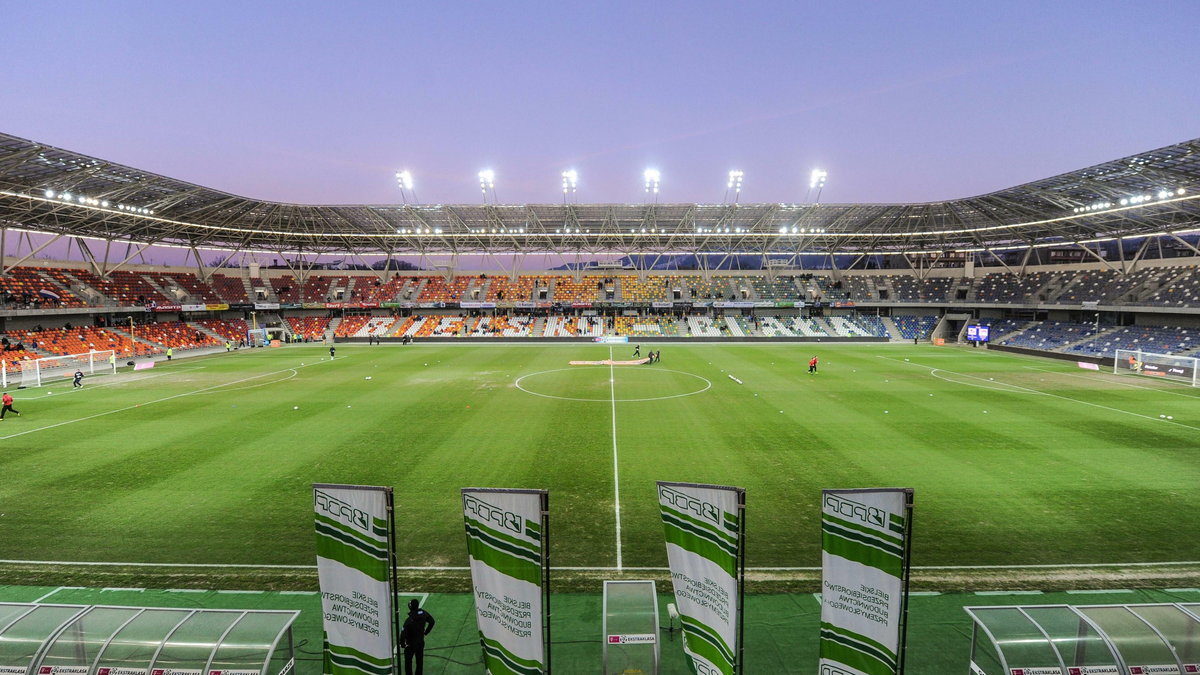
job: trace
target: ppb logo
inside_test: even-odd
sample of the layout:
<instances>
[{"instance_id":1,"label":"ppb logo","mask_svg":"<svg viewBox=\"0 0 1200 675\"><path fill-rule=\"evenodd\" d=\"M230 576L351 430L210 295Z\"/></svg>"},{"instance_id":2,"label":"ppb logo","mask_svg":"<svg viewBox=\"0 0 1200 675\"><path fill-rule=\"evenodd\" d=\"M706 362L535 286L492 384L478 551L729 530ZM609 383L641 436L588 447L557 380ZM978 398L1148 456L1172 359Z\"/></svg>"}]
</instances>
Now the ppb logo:
<instances>
[{"instance_id":1,"label":"ppb logo","mask_svg":"<svg viewBox=\"0 0 1200 675\"><path fill-rule=\"evenodd\" d=\"M369 515L364 511L319 490L314 490L314 502L316 510L338 521L356 528L364 532L371 532Z\"/></svg>"},{"instance_id":2,"label":"ppb logo","mask_svg":"<svg viewBox=\"0 0 1200 675\"><path fill-rule=\"evenodd\" d=\"M523 533L522 526L522 519L520 515L512 512L508 512L468 494L463 494L464 509L469 512L479 521L490 523L519 534Z\"/></svg>"},{"instance_id":3,"label":"ppb logo","mask_svg":"<svg viewBox=\"0 0 1200 675\"><path fill-rule=\"evenodd\" d=\"M665 505L670 506L678 510L688 512L719 525L721 524L721 510L714 504L697 499L687 494L660 484L659 489L660 502Z\"/></svg>"}]
</instances>

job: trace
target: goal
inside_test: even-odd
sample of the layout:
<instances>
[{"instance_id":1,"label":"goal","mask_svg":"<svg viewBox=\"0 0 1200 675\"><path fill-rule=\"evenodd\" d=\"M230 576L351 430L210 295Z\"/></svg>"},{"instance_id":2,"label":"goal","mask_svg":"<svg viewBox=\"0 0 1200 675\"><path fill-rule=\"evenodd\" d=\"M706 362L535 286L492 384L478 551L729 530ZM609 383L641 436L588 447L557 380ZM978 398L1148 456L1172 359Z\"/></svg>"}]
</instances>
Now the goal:
<instances>
[{"instance_id":1,"label":"goal","mask_svg":"<svg viewBox=\"0 0 1200 675\"><path fill-rule=\"evenodd\" d=\"M20 379L19 386L23 388L36 387L73 377L75 372L80 371L89 376L115 374L116 368L115 353L112 349L53 357L48 357L20 362Z\"/></svg>"},{"instance_id":2,"label":"goal","mask_svg":"<svg viewBox=\"0 0 1200 675\"><path fill-rule=\"evenodd\" d=\"M1200 359L1192 357L1155 353L1138 350L1117 349L1115 354L1114 374L1133 374L1156 377L1177 381L1194 386L1198 386L1198 371L1200 371Z\"/></svg>"}]
</instances>

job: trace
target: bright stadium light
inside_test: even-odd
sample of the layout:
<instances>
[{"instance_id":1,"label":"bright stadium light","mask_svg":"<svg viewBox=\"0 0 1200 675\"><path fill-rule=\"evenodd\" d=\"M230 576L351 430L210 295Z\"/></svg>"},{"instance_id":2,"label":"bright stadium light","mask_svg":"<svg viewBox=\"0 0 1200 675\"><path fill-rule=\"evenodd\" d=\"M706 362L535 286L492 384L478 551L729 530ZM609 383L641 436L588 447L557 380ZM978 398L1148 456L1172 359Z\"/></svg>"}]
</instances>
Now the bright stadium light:
<instances>
[{"instance_id":1,"label":"bright stadium light","mask_svg":"<svg viewBox=\"0 0 1200 675\"><path fill-rule=\"evenodd\" d=\"M732 170L728 172L728 178L726 196L726 201L728 201L729 193L732 189L735 204L739 201L744 174L742 170Z\"/></svg>"},{"instance_id":2,"label":"bright stadium light","mask_svg":"<svg viewBox=\"0 0 1200 675\"><path fill-rule=\"evenodd\" d=\"M811 196L813 188L817 190L816 202L819 202L821 192L826 182L828 172L820 169L814 169L810 175L810 182L808 194Z\"/></svg>"},{"instance_id":3,"label":"bright stadium light","mask_svg":"<svg viewBox=\"0 0 1200 675\"><path fill-rule=\"evenodd\" d=\"M407 204L410 196L411 196L414 203L419 203L415 195L413 175L409 170L402 170L395 173L398 187L401 193L403 203Z\"/></svg>"},{"instance_id":4,"label":"bright stadium light","mask_svg":"<svg viewBox=\"0 0 1200 675\"><path fill-rule=\"evenodd\" d=\"M480 182L481 191L483 195L485 205L487 202L487 197L490 191L493 198L493 203L495 203L495 172L490 169L486 169L479 172L478 175Z\"/></svg>"},{"instance_id":5,"label":"bright stadium light","mask_svg":"<svg viewBox=\"0 0 1200 675\"><path fill-rule=\"evenodd\" d=\"M657 203L657 197L660 187L661 172L656 169L647 169L643 172L645 188L645 193L653 195L654 202Z\"/></svg>"},{"instance_id":6,"label":"bright stadium light","mask_svg":"<svg viewBox=\"0 0 1200 675\"><path fill-rule=\"evenodd\" d=\"M573 169L561 172L562 182L562 187L564 203L567 203L568 195L573 195L577 192L578 172Z\"/></svg>"}]
</instances>

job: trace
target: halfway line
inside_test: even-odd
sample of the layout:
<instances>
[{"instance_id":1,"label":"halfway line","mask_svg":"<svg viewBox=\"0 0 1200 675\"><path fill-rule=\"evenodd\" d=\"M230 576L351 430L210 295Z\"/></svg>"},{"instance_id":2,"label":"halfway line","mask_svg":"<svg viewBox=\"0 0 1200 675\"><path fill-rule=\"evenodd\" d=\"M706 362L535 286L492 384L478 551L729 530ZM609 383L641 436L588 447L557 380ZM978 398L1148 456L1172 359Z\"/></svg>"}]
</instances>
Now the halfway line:
<instances>
[{"instance_id":1,"label":"halfway line","mask_svg":"<svg viewBox=\"0 0 1200 675\"><path fill-rule=\"evenodd\" d=\"M609 349L610 381L610 396L612 416L612 436L614 479L614 500L616 523L616 550L617 570L620 571L623 567L621 539L621 528L619 482L617 437L615 385L615 372L613 362L613 353L611 345Z\"/></svg>"}]
</instances>

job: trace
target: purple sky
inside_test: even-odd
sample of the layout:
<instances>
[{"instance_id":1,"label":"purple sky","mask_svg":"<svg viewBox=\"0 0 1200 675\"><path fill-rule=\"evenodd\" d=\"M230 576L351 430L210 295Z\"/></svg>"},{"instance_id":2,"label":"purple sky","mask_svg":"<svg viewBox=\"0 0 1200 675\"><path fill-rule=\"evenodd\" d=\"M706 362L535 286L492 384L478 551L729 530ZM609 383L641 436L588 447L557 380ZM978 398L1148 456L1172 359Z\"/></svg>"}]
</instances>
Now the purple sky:
<instances>
[{"instance_id":1,"label":"purple sky","mask_svg":"<svg viewBox=\"0 0 1200 675\"><path fill-rule=\"evenodd\" d=\"M589 3L319 2L5 2L0 77L0 128L10 133L249 197L310 203L397 202L393 171L410 168L422 203L478 202L477 171L495 169L498 198L505 203L561 201L559 172L572 166L580 172L579 202L642 202L641 170L651 165L663 171L662 201L721 201L729 168L746 171L742 201L803 201L810 170L820 165L831 173L822 202L925 201L974 195L1200 136L1200 84L1193 73L1200 51L1192 32L1200 22L1200 2L848 2L676 3L621 0Z\"/></svg>"}]
</instances>

